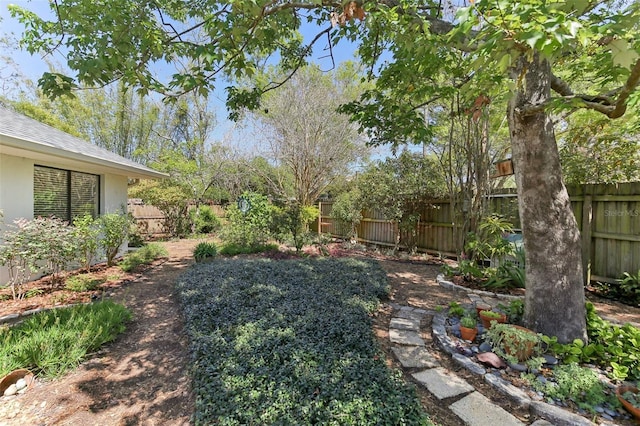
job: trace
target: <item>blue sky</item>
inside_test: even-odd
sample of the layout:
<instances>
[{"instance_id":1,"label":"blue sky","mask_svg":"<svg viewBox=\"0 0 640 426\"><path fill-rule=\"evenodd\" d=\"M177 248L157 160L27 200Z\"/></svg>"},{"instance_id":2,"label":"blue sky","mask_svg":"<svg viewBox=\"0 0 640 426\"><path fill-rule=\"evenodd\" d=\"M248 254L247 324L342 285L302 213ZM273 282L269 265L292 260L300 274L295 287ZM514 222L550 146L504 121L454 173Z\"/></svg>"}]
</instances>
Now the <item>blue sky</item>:
<instances>
[{"instance_id":1,"label":"blue sky","mask_svg":"<svg viewBox=\"0 0 640 426\"><path fill-rule=\"evenodd\" d=\"M226 93L224 89L228 84L221 80L217 85L217 89L210 96L211 104L215 109L218 121L218 125L211 136L213 140L231 139L239 141L256 136L247 129L240 128L226 119L228 113L225 106ZM51 16L51 11L48 0L0 0L0 36L13 34L16 38L20 36L24 28L18 21L10 16L7 8L10 3L23 7L36 13L41 16ZM58 68L63 68L65 61L63 56L59 54L45 58L40 55L31 55L27 52L17 49L9 53L23 75L35 82L48 68L47 61L51 62ZM333 65L331 60L328 56L327 41L320 40L316 45L310 61L320 65L321 69L326 71L331 70ZM354 59L355 46L344 39L339 46L335 46L332 52L336 65L344 61ZM314 26L307 26L302 30L305 40L310 41L321 29ZM0 52L1 55L8 52Z\"/></svg>"}]
</instances>

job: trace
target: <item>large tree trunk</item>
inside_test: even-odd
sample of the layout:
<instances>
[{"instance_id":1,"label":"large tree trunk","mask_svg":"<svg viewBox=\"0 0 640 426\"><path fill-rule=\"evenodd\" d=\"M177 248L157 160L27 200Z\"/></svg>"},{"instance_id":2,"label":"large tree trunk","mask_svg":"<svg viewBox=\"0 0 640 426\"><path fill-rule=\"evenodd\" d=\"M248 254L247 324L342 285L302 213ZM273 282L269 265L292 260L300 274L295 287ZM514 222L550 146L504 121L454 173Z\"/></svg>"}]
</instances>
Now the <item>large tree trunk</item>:
<instances>
[{"instance_id":1,"label":"large tree trunk","mask_svg":"<svg viewBox=\"0 0 640 426\"><path fill-rule=\"evenodd\" d=\"M525 250L526 268L526 289L524 322L527 327L550 336L557 336L560 342L569 342L577 338L586 340L585 300L582 270L580 233L572 211L567 191L563 182L559 157L552 121L545 111L532 112L531 108L541 104L550 97L550 66L547 60L535 56L532 61L523 56L519 60L514 78L517 83L517 88L508 107L508 116L518 196L518 203Z\"/></svg>"}]
</instances>

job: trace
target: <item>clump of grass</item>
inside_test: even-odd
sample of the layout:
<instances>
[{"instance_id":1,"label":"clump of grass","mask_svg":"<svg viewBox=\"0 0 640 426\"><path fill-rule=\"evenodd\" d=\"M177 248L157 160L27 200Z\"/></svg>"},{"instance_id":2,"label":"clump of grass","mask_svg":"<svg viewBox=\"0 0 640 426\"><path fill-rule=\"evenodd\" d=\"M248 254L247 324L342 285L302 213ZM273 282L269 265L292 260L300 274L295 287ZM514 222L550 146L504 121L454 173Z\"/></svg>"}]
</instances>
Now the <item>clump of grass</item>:
<instances>
[{"instance_id":1,"label":"clump of grass","mask_svg":"<svg viewBox=\"0 0 640 426\"><path fill-rule=\"evenodd\" d=\"M124 257L120 264L121 269L126 272L128 272L140 265L150 263L156 259L162 257L169 255L167 251L161 244L152 243L148 244L136 251L127 253Z\"/></svg>"},{"instance_id":2,"label":"clump of grass","mask_svg":"<svg viewBox=\"0 0 640 426\"><path fill-rule=\"evenodd\" d=\"M85 358L86 354L96 350L105 343L114 340L116 336L124 331L126 322L131 320L131 313L123 306L110 301L103 301L92 304L70 307L43 312L33 315L17 326L0 328L0 377L16 369L25 368L49 378L55 378L76 367Z\"/></svg>"},{"instance_id":3,"label":"clump of grass","mask_svg":"<svg viewBox=\"0 0 640 426\"><path fill-rule=\"evenodd\" d=\"M65 288L68 290L79 292L94 290L101 284L105 282L105 279L96 277L92 274L80 274L67 278L65 282Z\"/></svg>"},{"instance_id":4,"label":"clump of grass","mask_svg":"<svg viewBox=\"0 0 640 426\"><path fill-rule=\"evenodd\" d=\"M195 248L193 252L196 262L201 262L204 258L215 257L217 254L217 247L214 243L204 242L200 242Z\"/></svg>"}]
</instances>

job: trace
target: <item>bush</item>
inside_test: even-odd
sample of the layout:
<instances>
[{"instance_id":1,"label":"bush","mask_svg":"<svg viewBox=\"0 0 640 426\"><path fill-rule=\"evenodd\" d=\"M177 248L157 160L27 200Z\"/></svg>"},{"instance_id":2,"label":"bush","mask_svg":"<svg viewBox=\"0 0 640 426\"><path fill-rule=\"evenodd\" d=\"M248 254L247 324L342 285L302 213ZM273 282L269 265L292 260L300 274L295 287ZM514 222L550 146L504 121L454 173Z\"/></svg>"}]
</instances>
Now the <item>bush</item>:
<instances>
[{"instance_id":1,"label":"bush","mask_svg":"<svg viewBox=\"0 0 640 426\"><path fill-rule=\"evenodd\" d=\"M340 194L336 199L332 207L331 216L338 221L338 225L339 233L351 240L357 240L357 227L363 217L362 213L361 196L359 190L356 189L351 191Z\"/></svg>"},{"instance_id":2,"label":"bush","mask_svg":"<svg viewBox=\"0 0 640 426\"><path fill-rule=\"evenodd\" d=\"M104 251L107 259L107 265L112 266L120 248L125 242L127 238L130 225L130 220L127 215L118 213L109 213L100 217L99 221L101 229L101 233L102 237L99 242L100 246Z\"/></svg>"},{"instance_id":3,"label":"bush","mask_svg":"<svg viewBox=\"0 0 640 426\"><path fill-rule=\"evenodd\" d=\"M90 272L91 266L98 256L100 247L99 244L99 239L101 231L99 220L95 220L91 215L87 215L75 218L73 222L73 235L81 263L86 271Z\"/></svg>"},{"instance_id":4,"label":"bush","mask_svg":"<svg viewBox=\"0 0 640 426\"><path fill-rule=\"evenodd\" d=\"M269 239L273 207L265 196L255 193L251 193L245 192L241 198L247 202L249 207L247 211L243 212L234 204L230 205L227 209L226 215L229 223L225 228L221 236L224 241L235 245L247 247L258 246L265 243Z\"/></svg>"},{"instance_id":5,"label":"bush","mask_svg":"<svg viewBox=\"0 0 640 426\"><path fill-rule=\"evenodd\" d=\"M218 231L221 227L220 219L216 215L211 207L206 205L204 206L199 206L198 209L192 210L190 212L191 219L194 226L193 227L194 232L198 234L209 234Z\"/></svg>"},{"instance_id":6,"label":"bush","mask_svg":"<svg viewBox=\"0 0 640 426\"><path fill-rule=\"evenodd\" d=\"M191 269L181 278L178 288L185 315L194 366L193 386L196 402L195 425L214 424L339 424L422 425L430 423L413 388L405 382L401 372L389 369L372 329L371 316L379 304L379 298L389 294L386 274L375 261L325 258L281 261L262 259L217 260Z\"/></svg>"},{"instance_id":7,"label":"bush","mask_svg":"<svg viewBox=\"0 0 640 426\"><path fill-rule=\"evenodd\" d=\"M214 243L204 242L200 242L195 248L193 253L195 258L196 262L201 262L204 258L215 257L217 253L217 247Z\"/></svg>"},{"instance_id":8,"label":"bush","mask_svg":"<svg viewBox=\"0 0 640 426\"><path fill-rule=\"evenodd\" d=\"M87 353L93 352L105 343L113 340L125 330L125 325L131 318L131 313L123 306L107 300L88 305L82 305L38 313L28 318L22 323L11 328L0 328L0 377L16 369L25 368L49 378L59 377L70 369L75 368L85 357Z\"/></svg>"},{"instance_id":9,"label":"bush","mask_svg":"<svg viewBox=\"0 0 640 426\"><path fill-rule=\"evenodd\" d=\"M130 252L125 255L120 263L120 267L123 271L128 272L140 265L150 263L156 259L168 255L167 250L159 244L155 243L151 243L146 245L139 249L133 252Z\"/></svg>"},{"instance_id":10,"label":"bush","mask_svg":"<svg viewBox=\"0 0 640 426\"><path fill-rule=\"evenodd\" d=\"M300 252L303 246L311 243L312 240L308 224L319 216L318 208L314 206L303 206L296 202L294 202L282 207L275 207L272 209L273 215L272 222L274 226L272 228L279 237L280 241L284 241L289 238L291 238L296 251Z\"/></svg>"}]
</instances>

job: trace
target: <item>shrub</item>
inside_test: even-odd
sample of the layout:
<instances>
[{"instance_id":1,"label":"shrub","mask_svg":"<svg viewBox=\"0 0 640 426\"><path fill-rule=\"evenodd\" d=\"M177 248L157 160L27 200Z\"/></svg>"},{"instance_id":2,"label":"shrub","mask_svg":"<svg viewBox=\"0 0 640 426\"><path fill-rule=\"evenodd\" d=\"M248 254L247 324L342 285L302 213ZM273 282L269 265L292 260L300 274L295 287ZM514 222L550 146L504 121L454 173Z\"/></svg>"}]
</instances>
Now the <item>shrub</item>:
<instances>
[{"instance_id":1,"label":"shrub","mask_svg":"<svg viewBox=\"0 0 640 426\"><path fill-rule=\"evenodd\" d=\"M191 220L193 224L193 229L195 233L202 234L209 234L217 231L220 229L221 225L220 219L216 215L210 206L203 205L198 207L198 208L190 211Z\"/></svg>"},{"instance_id":2,"label":"shrub","mask_svg":"<svg viewBox=\"0 0 640 426\"><path fill-rule=\"evenodd\" d=\"M312 240L308 224L313 220L319 216L319 212L316 206L304 206L296 202L293 202L282 207L275 207L272 209L273 215L272 224L273 222L276 234L280 236L280 240L283 241L287 238L291 238L295 247L297 252L300 252L303 246L311 243Z\"/></svg>"},{"instance_id":3,"label":"shrub","mask_svg":"<svg viewBox=\"0 0 640 426\"><path fill-rule=\"evenodd\" d=\"M81 263L86 271L89 272L92 264L98 256L100 246L99 245L99 239L101 231L99 221L95 220L91 215L87 215L75 218L73 222L73 235Z\"/></svg>"},{"instance_id":4,"label":"shrub","mask_svg":"<svg viewBox=\"0 0 640 426\"><path fill-rule=\"evenodd\" d=\"M140 265L150 263L156 259L165 256L167 256L168 252L162 245L155 243L150 243L135 251L127 253L123 258L119 266L123 271L128 272Z\"/></svg>"},{"instance_id":5,"label":"shrub","mask_svg":"<svg viewBox=\"0 0 640 426\"><path fill-rule=\"evenodd\" d=\"M628 302L626 303L636 303L640 301L640 270L634 275L628 272L625 272L620 280L618 280L619 286L618 291L622 299L626 299Z\"/></svg>"},{"instance_id":6,"label":"shrub","mask_svg":"<svg viewBox=\"0 0 640 426\"><path fill-rule=\"evenodd\" d=\"M14 299L20 297L19 287L29 279L33 273L51 274L51 283L57 282L60 273L74 257L77 246L70 227L63 221L53 218L37 218L32 220L19 219L2 234L3 243L0 247L0 264L7 267L9 274L9 281Z\"/></svg>"},{"instance_id":7,"label":"shrub","mask_svg":"<svg viewBox=\"0 0 640 426\"><path fill-rule=\"evenodd\" d=\"M107 265L112 266L120 248L123 245L127 238L130 225L130 220L127 215L119 213L111 213L101 216L99 220L102 236L99 243L101 248L104 250L107 260Z\"/></svg>"},{"instance_id":8,"label":"shrub","mask_svg":"<svg viewBox=\"0 0 640 426\"><path fill-rule=\"evenodd\" d=\"M361 196L359 190L355 189L354 190L340 194L332 205L331 216L338 221L338 228L341 235L345 235L349 240L356 241L357 239L357 227L363 217L362 213Z\"/></svg>"},{"instance_id":9,"label":"shrub","mask_svg":"<svg viewBox=\"0 0 640 426\"><path fill-rule=\"evenodd\" d=\"M93 290L97 288L101 284L106 281L91 274L80 274L67 278L65 282L65 288L72 291L81 292Z\"/></svg>"},{"instance_id":10,"label":"shrub","mask_svg":"<svg viewBox=\"0 0 640 426\"><path fill-rule=\"evenodd\" d=\"M214 243L204 242L200 242L195 248L193 252L196 262L201 262L204 258L215 257L217 253L217 247Z\"/></svg>"},{"instance_id":11,"label":"shrub","mask_svg":"<svg viewBox=\"0 0 640 426\"><path fill-rule=\"evenodd\" d=\"M131 313L123 306L106 300L92 304L83 305L37 313L20 324L10 328L0 328L0 376L4 376L14 369L27 368L37 374L52 378L60 376L70 369L75 368L85 357L87 353L93 352L105 343L114 340L116 336L124 331L126 322L131 319Z\"/></svg>"},{"instance_id":12,"label":"shrub","mask_svg":"<svg viewBox=\"0 0 640 426\"><path fill-rule=\"evenodd\" d=\"M390 370L373 332L370 317L389 290L386 275L378 263L368 260L324 258L318 259L275 261L260 259L215 260L211 263L190 269L180 281L178 288L184 310L194 366L193 387L196 399L194 424L368 424L373 421L383 425L425 425L428 420L414 389L403 380L401 372Z\"/></svg>"},{"instance_id":13,"label":"shrub","mask_svg":"<svg viewBox=\"0 0 640 426\"><path fill-rule=\"evenodd\" d=\"M229 223L224 229L221 237L227 243L248 247L257 246L263 244L269 239L273 207L266 197L256 193L251 193L245 192L241 198L247 203L248 209L244 212L240 210L236 204L230 205L227 209L226 215Z\"/></svg>"}]
</instances>

